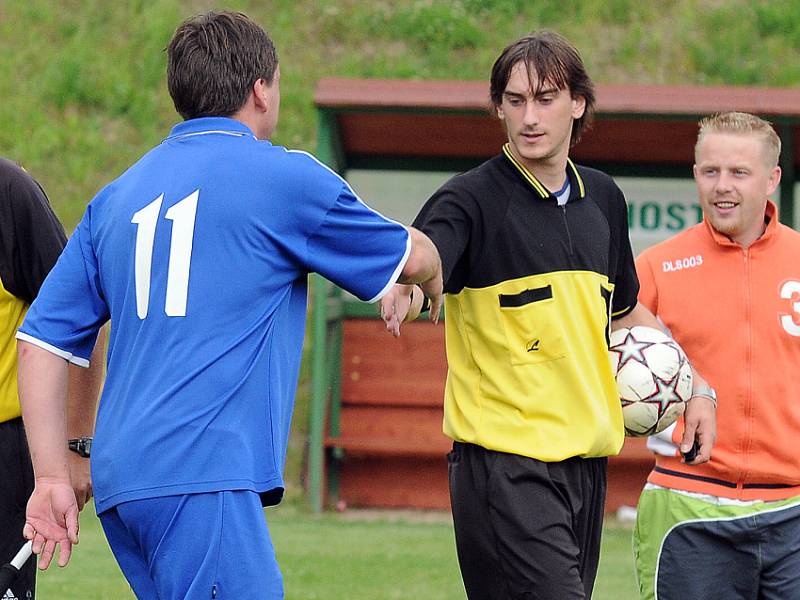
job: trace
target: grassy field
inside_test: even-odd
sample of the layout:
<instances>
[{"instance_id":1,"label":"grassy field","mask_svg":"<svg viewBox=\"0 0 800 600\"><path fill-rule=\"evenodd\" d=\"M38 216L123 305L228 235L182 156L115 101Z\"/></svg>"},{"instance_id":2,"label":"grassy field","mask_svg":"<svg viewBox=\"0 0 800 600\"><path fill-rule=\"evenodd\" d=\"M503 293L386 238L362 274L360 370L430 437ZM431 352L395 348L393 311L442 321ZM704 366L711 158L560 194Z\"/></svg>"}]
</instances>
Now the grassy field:
<instances>
[{"instance_id":1,"label":"grassy field","mask_svg":"<svg viewBox=\"0 0 800 600\"><path fill-rule=\"evenodd\" d=\"M102 0L3 0L0 4L0 123L0 154L22 162L43 183L66 226L71 229L96 191L162 138L177 118L165 88L165 46L181 19L220 6L246 12L267 28L277 44L282 70L281 118L274 142L311 151L315 150L316 116L313 101L315 83L323 76L468 79L486 81L493 60L501 48L520 35L543 26L565 33L582 52L591 76L599 83L675 83L792 86L800 84L800 61L787 59L800 51L800 4L793 0L665 0L647 4L634 0L476 0L229 0L222 4L208 0L131 0L115 3Z\"/></svg>"},{"instance_id":2,"label":"grassy field","mask_svg":"<svg viewBox=\"0 0 800 600\"><path fill-rule=\"evenodd\" d=\"M289 506L267 510L269 524L284 576L287 600L463 600L465 596L457 567L451 522L447 514L406 514L352 511L341 514L312 515ZM75 548L72 561L66 569L52 568L39 576L37 597L41 600L123 600L134 597L114 561L96 517L90 506L82 516L80 545ZM605 528L600 569L593 600L628 600L636 597L629 529L610 521Z\"/></svg>"}]
</instances>

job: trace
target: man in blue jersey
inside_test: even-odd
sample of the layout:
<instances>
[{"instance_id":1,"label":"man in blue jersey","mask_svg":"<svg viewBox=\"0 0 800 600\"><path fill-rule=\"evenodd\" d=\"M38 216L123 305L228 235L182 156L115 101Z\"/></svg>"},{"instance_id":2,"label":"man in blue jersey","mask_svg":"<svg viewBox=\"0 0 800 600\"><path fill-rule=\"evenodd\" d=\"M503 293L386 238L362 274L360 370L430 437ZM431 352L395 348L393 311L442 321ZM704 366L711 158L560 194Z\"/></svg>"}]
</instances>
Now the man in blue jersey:
<instances>
[{"instance_id":1,"label":"man in blue jersey","mask_svg":"<svg viewBox=\"0 0 800 600\"><path fill-rule=\"evenodd\" d=\"M426 235L387 219L365 206L345 181L308 154L271 145L268 140L277 122L280 76L274 46L265 32L241 13L211 13L183 22L168 45L168 84L176 109L185 118L166 139L95 196L19 331L21 397L37 476L24 530L45 569L60 544L59 564L66 564L78 534L75 500L66 478L63 447L53 442L63 424L63 383L67 362L85 364L99 327L112 320L106 382L101 399L92 454L92 471L97 510L112 550L136 595L141 598L283 598L283 587L261 506L280 502L284 486L282 474L302 346L309 272L318 272L363 300L377 301L397 282L418 283L437 307L442 298L439 255Z\"/></svg>"}]
</instances>

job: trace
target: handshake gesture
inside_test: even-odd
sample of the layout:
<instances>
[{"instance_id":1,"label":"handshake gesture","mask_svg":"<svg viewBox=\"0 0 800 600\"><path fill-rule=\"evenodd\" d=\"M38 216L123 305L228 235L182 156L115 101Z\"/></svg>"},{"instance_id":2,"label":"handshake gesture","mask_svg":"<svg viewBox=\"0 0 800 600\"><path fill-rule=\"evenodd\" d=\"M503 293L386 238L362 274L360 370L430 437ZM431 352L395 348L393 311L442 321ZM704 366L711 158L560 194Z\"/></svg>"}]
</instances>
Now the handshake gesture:
<instances>
[{"instance_id":1,"label":"handshake gesture","mask_svg":"<svg viewBox=\"0 0 800 600\"><path fill-rule=\"evenodd\" d=\"M429 319L434 323L438 322L442 304L443 283L441 262L437 249L427 236L414 228L409 227L412 244L411 254L396 285L381 299L381 317L385 323L387 330L395 337L399 337L401 324L416 319L423 310L429 310Z\"/></svg>"}]
</instances>

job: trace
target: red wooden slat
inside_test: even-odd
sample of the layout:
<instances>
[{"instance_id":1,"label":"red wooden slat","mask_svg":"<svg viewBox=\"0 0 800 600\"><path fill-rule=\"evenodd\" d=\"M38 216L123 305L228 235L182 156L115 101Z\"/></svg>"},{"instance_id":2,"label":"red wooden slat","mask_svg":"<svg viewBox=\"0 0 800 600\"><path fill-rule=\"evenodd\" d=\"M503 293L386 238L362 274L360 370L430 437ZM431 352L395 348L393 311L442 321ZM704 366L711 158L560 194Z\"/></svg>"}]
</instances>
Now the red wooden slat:
<instances>
[{"instance_id":1,"label":"red wooden slat","mask_svg":"<svg viewBox=\"0 0 800 600\"><path fill-rule=\"evenodd\" d=\"M449 501L444 458L452 443L442 432L444 382L447 368L444 347L444 328L425 322L406 324L399 340L389 337L380 320L353 319L344 321L342 372L342 407L339 436L326 439L326 446L340 448L345 452L340 467L340 498L351 506L435 508L449 508ZM620 456L609 460L609 488L607 510L613 511L623 504L634 505L654 460L646 448L644 439L628 438Z\"/></svg>"},{"instance_id":2,"label":"red wooden slat","mask_svg":"<svg viewBox=\"0 0 800 600\"><path fill-rule=\"evenodd\" d=\"M653 115L701 115L716 111L737 110L775 116L800 117L800 89L735 86L708 86L629 84L597 84L596 89L598 113L618 113ZM322 108L391 108L466 111L483 111L489 104L488 81L438 81L374 79L324 78L318 82L315 94L315 104Z\"/></svg>"},{"instance_id":3,"label":"red wooden slat","mask_svg":"<svg viewBox=\"0 0 800 600\"><path fill-rule=\"evenodd\" d=\"M342 360L342 404L412 405L436 407L442 407L447 366L444 345L444 328L442 324L435 326L427 321L404 324L400 339L391 338L381 320L354 319L344 321Z\"/></svg>"}]
</instances>

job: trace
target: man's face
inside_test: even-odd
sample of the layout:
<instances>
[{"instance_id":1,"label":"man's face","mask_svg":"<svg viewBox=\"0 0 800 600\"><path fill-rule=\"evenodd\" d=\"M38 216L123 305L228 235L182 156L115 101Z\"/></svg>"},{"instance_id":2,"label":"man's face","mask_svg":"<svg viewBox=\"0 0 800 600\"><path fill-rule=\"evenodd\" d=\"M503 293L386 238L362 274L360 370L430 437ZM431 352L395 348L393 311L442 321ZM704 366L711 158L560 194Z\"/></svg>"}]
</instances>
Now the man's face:
<instances>
[{"instance_id":1,"label":"man's face","mask_svg":"<svg viewBox=\"0 0 800 600\"><path fill-rule=\"evenodd\" d=\"M537 165L544 165L565 161L569 151L573 119L581 118L585 109L585 101L582 97L572 98L569 91L547 84L534 95L531 90L535 88L537 76L535 72L530 73L534 80L534 86L531 86L525 64L519 61L512 69L500 105L496 107L498 117L504 122L512 151L518 160L531 170L535 170Z\"/></svg>"},{"instance_id":2,"label":"man's face","mask_svg":"<svg viewBox=\"0 0 800 600\"><path fill-rule=\"evenodd\" d=\"M713 228L746 248L761 236L764 229L764 214L768 195L774 192L780 180L780 168L769 165L764 141L758 135L720 132L710 132L705 135L698 146L694 174L698 190L699 200L703 211Z\"/></svg>"}]
</instances>

